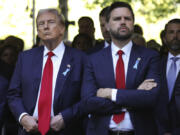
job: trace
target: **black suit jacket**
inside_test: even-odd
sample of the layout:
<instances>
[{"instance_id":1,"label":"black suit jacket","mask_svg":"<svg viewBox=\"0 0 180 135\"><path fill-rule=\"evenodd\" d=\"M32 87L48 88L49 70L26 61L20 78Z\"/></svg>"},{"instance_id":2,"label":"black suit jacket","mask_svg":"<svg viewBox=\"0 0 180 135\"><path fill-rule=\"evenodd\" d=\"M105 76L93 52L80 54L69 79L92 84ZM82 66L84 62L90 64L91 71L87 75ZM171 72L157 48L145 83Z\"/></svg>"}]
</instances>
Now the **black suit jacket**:
<instances>
[{"instance_id":1,"label":"black suit jacket","mask_svg":"<svg viewBox=\"0 0 180 135\"><path fill-rule=\"evenodd\" d=\"M162 134L166 132L170 132L174 135L179 135L180 133L180 74L178 73L172 95L171 99L169 101L169 96L167 80L166 74L167 62L167 57L163 57L161 63L161 70L162 68L161 76L162 86L160 94L160 98L157 105L157 116L159 131L160 134Z\"/></svg>"},{"instance_id":2,"label":"black suit jacket","mask_svg":"<svg viewBox=\"0 0 180 135\"><path fill-rule=\"evenodd\" d=\"M96 47L90 48L87 52L87 54L91 54L99 51L104 48L105 44L105 41L103 40L98 42L97 42L95 46Z\"/></svg>"}]
</instances>

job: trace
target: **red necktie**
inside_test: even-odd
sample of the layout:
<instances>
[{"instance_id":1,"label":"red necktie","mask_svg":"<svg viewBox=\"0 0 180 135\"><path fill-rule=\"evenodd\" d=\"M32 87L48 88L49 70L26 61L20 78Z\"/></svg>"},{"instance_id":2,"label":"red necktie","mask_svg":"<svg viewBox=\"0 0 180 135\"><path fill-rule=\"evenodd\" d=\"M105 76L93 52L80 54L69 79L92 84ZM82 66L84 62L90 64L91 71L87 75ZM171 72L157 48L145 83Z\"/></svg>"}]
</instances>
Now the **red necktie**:
<instances>
[{"instance_id":1,"label":"red necktie","mask_svg":"<svg viewBox=\"0 0 180 135\"><path fill-rule=\"evenodd\" d=\"M119 57L116 67L116 88L119 89L124 89L125 87L125 76L124 63L122 57L122 55L124 52L120 50L118 52ZM113 115L113 121L117 124L121 122L123 119L124 121L124 117L125 113L123 111L121 114Z\"/></svg>"},{"instance_id":2,"label":"red necktie","mask_svg":"<svg viewBox=\"0 0 180 135\"><path fill-rule=\"evenodd\" d=\"M41 134L44 135L48 132L50 126L51 112L52 96L52 88L53 72L53 64L51 58L54 55L53 52L48 52L48 56L44 69L42 77L41 86L40 94L39 98L38 109L38 128Z\"/></svg>"}]
</instances>

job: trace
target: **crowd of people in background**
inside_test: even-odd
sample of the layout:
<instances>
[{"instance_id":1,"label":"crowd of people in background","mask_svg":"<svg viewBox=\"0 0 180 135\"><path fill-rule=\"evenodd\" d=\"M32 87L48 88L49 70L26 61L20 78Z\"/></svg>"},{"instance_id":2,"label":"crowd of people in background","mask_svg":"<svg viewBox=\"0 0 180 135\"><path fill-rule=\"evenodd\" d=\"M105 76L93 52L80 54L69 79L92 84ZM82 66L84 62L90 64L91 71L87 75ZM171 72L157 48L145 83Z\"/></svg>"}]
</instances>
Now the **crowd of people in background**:
<instances>
[{"instance_id":1,"label":"crowd of people in background","mask_svg":"<svg viewBox=\"0 0 180 135\"><path fill-rule=\"evenodd\" d=\"M148 58L143 61L139 56L135 63L142 62L148 62L155 65L154 59L159 53L160 59L160 63L159 70L161 82L161 86L153 113L155 113L154 119L158 130L157 135L180 135L180 74L179 76L180 64L180 18L175 18L171 20L167 20L167 24L161 32L160 31L161 45L155 41L157 40L152 39L148 41L144 38L143 34L146 29L137 24L133 24L133 32L130 37L129 41L132 41L133 45L141 46L140 52ZM99 24L100 26L103 39L95 39L95 25L92 18L88 16L83 16L77 20L79 32L74 38L70 45L70 48L75 48L79 50L79 55L82 55L81 52L90 59L87 63L88 63L83 73L85 78L92 77L88 80L84 79L82 88L83 92L77 94L87 101L89 106L93 105L98 106L100 101L93 104L94 99L89 96L93 93L88 92L84 89L87 89L85 85L90 85L88 81L91 81L94 76L94 86L96 83L97 89L110 87L107 80L103 79L110 76L104 74L100 78L98 71L105 69L105 68L102 63L93 63L93 58L98 60L101 56L98 55L104 51L101 51L107 49L113 45L116 38L112 33L107 26L111 21L107 16L117 9L125 9L129 10L129 7L125 6L112 8L113 5L117 2L107 7L103 8L99 14ZM6 97L8 93L8 89L19 56L24 50L24 43L23 39L11 35L0 41L0 112L0 119L1 135L18 135L18 129L21 124L15 117L8 105L8 102ZM83 125L82 134L88 135L87 131L91 132L91 135L100 135L98 130L102 121L106 115L106 113L102 112L103 106L100 111L94 111L94 115L90 115L83 116ZM146 123L152 118L147 110L143 111L137 107L137 108L124 106L129 111L134 113L134 115L143 115L144 117L148 117ZM139 78L141 80L132 80L139 83L129 88L130 89L138 89L138 87L142 87L141 83L144 85L143 81L147 79L153 79L153 73L151 76ZM32 49L43 47L44 43L49 44L42 39L42 35L38 34L35 45L33 45ZM176 57L174 70L171 71L172 77L169 81L168 77L171 66L173 57ZM144 67L139 75L148 74L149 70L155 70L148 64L149 67ZM136 129L140 130L138 126L136 127L133 124L133 132L127 132L131 135L141 135ZM80 58L78 62L80 61L81 57L76 54L77 52L70 51L74 57ZM153 89L157 82L153 80L151 85L154 85L149 89ZM69 83L69 85L74 85L75 88L81 88L75 83ZM79 77L81 74L76 73L70 77ZM71 66L67 64L67 74ZM143 119L139 117L139 121L143 123ZM110 135L117 134L113 130ZM98 96L102 98L108 98L101 96L102 92ZM108 104L108 100L102 101L106 104ZM172 89L170 88L170 84L174 84ZM118 132L118 135L126 135ZM132 102L139 102L142 100L138 100ZM141 111L148 114L141 114ZM71 135L67 133L61 135ZM126 21L123 25L126 27ZM98 116L102 114L103 118ZM150 120L149 127L152 124ZM23 65L19 59L19 63ZM137 70L137 66L133 68ZM92 132L88 131L92 128ZM148 133L142 135L150 135ZM147 56L145 55L151 55L152 52L152 56ZM23 59L22 54L20 59ZM75 95L71 98L76 98ZM149 128L144 125L144 128ZM117 20L123 18L116 18ZM96 128L92 126L97 126L97 130ZM147 130L142 133L150 131ZM151 52L146 50L152 50ZM98 66L98 64L102 64L102 65ZM88 74L85 72L91 72ZM120 95L119 98L123 98ZM87 98L91 98L91 101ZM129 19L128 17L124 19ZM97 107L92 107L93 109ZM143 48L145 52L143 52ZM147 54L143 54L147 52ZM167 92L171 90L171 92Z\"/></svg>"}]
</instances>

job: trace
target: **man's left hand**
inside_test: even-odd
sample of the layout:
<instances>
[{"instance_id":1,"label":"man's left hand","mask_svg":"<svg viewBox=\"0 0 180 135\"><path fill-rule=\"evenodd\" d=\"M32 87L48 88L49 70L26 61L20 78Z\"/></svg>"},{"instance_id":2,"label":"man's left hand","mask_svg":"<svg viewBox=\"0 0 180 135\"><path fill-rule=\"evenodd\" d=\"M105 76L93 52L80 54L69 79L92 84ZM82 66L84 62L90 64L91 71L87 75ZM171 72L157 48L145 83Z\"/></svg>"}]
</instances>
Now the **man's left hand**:
<instances>
[{"instance_id":1,"label":"man's left hand","mask_svg":"<svg viewBox=\"0 0 180 135\"><path fill-rule=\"evenodd\" d=\"M62 115L60 114L58 115L57 115L51 118L50 126L52 130L53 129L55 131L59 131L65 127L64 121Z\"/></svg>"},{"instance_id":2,"label":"man's left hand","mask_svg":"<svg viewBox=\"0 0 180 135\"><path fill-rule=\"evenodd\" d=\"M111 99L112 91L112 89L110 88L101 88L97 90L97 95L96 93L97 97L99 97Z\"/></svg>"},{"instance_id":3,"label":"man's left hand","mask_svg":"<svg viewBox=\"0 0 180 135\"><path fill-rule=\"evenodd\" d=\"M151 90L155 87L157 87L157 84L154 79L147 79L145 80L139 85L138 90Z\"/></svg>"}]
</instances>

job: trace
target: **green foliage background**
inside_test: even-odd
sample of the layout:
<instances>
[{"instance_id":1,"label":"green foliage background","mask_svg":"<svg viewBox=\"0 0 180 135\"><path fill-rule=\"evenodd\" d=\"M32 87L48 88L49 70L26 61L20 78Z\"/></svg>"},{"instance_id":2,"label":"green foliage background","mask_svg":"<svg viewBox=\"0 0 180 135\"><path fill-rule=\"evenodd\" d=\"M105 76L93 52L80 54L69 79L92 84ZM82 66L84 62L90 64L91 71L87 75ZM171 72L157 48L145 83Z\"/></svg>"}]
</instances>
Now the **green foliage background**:
<instances>
[{"instance_id":1,"label":"green foliage background","mask_svg":"<svg viewBox=\"0 0 180 135\"><path fill-rule=\"evenodd\" d=\"M173 13L175 13L177 10L177 6L180 2L180 0L120 0L122 1L130 3L132 5L132 9L136 4L140 4L140 7L137 12L144 16L149 23L155 23L160 19L166 18L167 17ZM84 0L86 3L87 8L92 9L96 8L96 6L104 7L109 5L113 2L118 1L116 0L92 0L92 2L91 3L86 0Z\"/></svg>"}]
</instances>

